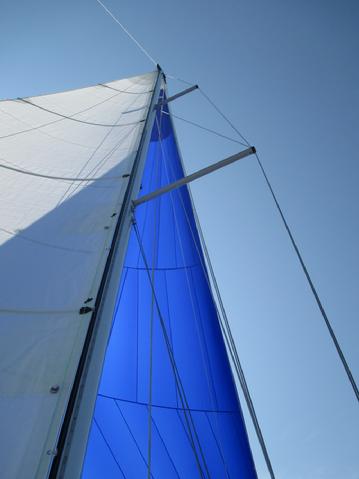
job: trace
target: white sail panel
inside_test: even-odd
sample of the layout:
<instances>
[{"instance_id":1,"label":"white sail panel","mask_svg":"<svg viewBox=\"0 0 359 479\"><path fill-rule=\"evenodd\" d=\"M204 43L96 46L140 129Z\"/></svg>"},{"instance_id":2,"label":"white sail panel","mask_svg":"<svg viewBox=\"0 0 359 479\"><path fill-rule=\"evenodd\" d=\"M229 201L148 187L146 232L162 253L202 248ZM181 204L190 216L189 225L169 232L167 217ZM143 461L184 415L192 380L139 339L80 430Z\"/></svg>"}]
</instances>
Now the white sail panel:
<instances>
[{"instance_id":1,"label":"white sail panel","mask_svg":"<svg viewBox=\"0 0 359 479\"><path fill-rule=\"evenodd\" d=\"M147 114L157 74L150 74L56 94L0 102L0 433L0 461L3 477L12 478L46 477L54 450L90 319L90 314L79 314L80 307L93 305L124 196Z\"/></svg>"}]
</instances>

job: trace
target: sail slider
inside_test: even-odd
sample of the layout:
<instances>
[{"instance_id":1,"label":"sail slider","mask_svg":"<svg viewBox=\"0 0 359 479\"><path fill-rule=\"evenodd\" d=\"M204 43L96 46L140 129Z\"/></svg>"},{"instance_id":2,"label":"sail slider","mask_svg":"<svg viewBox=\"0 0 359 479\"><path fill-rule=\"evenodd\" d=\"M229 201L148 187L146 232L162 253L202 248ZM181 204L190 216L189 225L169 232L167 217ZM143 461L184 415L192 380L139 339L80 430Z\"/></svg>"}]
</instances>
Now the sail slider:
<instances>
[{"instance_id":1,"label":"sail slider","mask_svg":"<svg viewBox=\"0 0 359 479\"><path fill-rule=\"evenodd\" d=\"M194 85L174 95L167 98L168 99L161 100L156 104L154 108L156 109L183 96L199 88L199 86L198 85Z\"/></svg>"},{"instance_id":2,"label":"sail slider","mask_svg":"<svg viewBox=\"0 0 359 479\"><path fill-rule=\"evenodd\" d=\"M220 161L208 166L178 180L141 197L133 201L133 207L135 207L168 192L178 188L210 173L246 157L256 153L256 149L252 146L236 154L226 158Z\"/></svg>"},{"instance_id":3,"label":"sail slider","mask_svg":"<svg viewBox=\"0 0 359 479\"><path fill-rule=\"evenodd\" d=\"M85 306L80 308L79 313L81 315L86 314L93 311L94 309L94 308L87 306Z\"/></svg>"}]
</instances>

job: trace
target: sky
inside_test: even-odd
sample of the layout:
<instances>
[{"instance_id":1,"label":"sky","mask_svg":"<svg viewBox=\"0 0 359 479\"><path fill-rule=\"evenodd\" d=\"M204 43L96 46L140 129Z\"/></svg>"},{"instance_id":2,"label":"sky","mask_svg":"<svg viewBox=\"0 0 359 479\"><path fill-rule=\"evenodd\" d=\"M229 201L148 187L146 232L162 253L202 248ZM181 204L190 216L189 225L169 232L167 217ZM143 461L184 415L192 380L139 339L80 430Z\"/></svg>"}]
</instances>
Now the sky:
<instances>
[{"instance_id":1,"label":"sky","mask_svg":"<svg viewBox=\"0 0 359 479\"><path fill-rule=\"evenodd\" d=\"M359 89L359 3L352 1L224 0L220 2L103 0L159 63L167 74L199 84L257 149L354 375L359 383L359 287L359 217L358 213ZM277 479L359 479L359 408L254 157L249 157L193 184L191 189L243 366ZM150 71L154 67L95 0L50 2L43 0L0 0L0 98L23 97L81 87ZM190 172L237 152L241 146L209 134L179 120L175 122L186 170ZM197 91L172 103L172 113L234 137L234 133ZM267 479L268 475L243 401L243 407L259 478ZM170 94L183 89L184 84L168 79Z\"/></svg>"}]
</instances>

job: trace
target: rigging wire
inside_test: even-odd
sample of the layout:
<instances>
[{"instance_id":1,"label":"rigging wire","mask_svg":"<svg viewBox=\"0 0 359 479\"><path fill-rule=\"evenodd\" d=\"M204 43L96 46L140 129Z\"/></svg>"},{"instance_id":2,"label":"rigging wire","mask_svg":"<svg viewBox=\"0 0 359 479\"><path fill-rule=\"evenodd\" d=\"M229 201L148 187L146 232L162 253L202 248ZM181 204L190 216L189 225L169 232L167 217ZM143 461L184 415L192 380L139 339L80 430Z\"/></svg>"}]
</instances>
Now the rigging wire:
<instances>
[{"instance_id":1,"label":"rigging wire","mask_svg":"<svg viewBox=\"0 0 359 479\"><path fill-rule=\"evenodd\" d=\"M158 63L149 53L136 39L120 21L100 0L96 0L99 5L105 10L107 14L111 16L114 21L119 25L126 34L137 46L146 56L156 67Z\"/></svg>"},{"instance_id":2,"label":"rigging wire","mask_svg":"<svg viewBox=\"0 0 359 479\"><path fill-rule=\"evenodd\" d=\"M332 326L312 280L301 253L295 240L292 232L287 222L273 189L266 173L257 153L255 155L258 163L266 182L281 218L289 237L296 254L304 273L319 309L338 354L349 380L358 401L359 401L359 390L352 373Z\"/></svg>"},{"instance_id":3,"label":"rigging wire","mask_svg":"<svg viewBox=\"0 0 359 479\"><path fill-rule=\"evenodd\" d=\"M250 146L249 142L230 120L218 107L203 90L201 87L198 88L203 97L208 101L217 112L231 127L245 143L247 145L245 146Z\"/></svg>"},{"instance_id":4,"label":"rigging wire","mask_svg":"<svg viewBox=\"0 0 359 479\"><path fill-rule=\"evenodd\" d=\"M247 147L248 145L245 143L225 135L214 130L204 126L192 121L171 113L172 117L199 128L203 130L211 133L215 135L228 140ZM164 111L161 113L168 115L170 114Z\"/></svg>"},{"instance_id":5,"label":"rigging wire","mask_svg":"<svg viewBox=\"0 0 359 479\"><path fill-rule=\"evenodd\" d=\"M178 81L184 84L191 86L195 83L194 82L190 82L177 77L170 74L166 74L166 77L173 80Z\"/></svg>"},{"instance_id":6,"label":"rigging wire","mask_svg":"<svg viewBox=\"0 0 359 479\"><path fill-rule=\"evenodd\" d=\"M308 270L290 227L285 217L271 183L261 161L257 152L255 154L257 162L269 190L290 240L308 283L321 314L334 345L340 360L343 366L357 400L359 403L359 390L353 375L332 326L328 316L319 296L319 295ZM222 111L208 96L200 87L199 89L203 96L238 135L246 142L247 146L251 146L249 142Z\"/></svg>"},{"instance_id":7,"label":"rigging wire","mask_svg":"<svg viewBox=\"0 0 359 479\"><path fill-rule=\"evenodd\" d=\"M154 285L151 278L150 269L145 253L143 244L135 218L133 220L133 226L142 257L146 270L147 275L150 285L159 318L162 331L174 376L181 403L182 403L183 411L189 434L190 444L195 456L197 468L198 468L201 478L205 479L200 459L199 458L193 436L193 433L196 437L197 443L200 446L199 440L191 413L191 409L190 409L175 359L174 354L161 310L159 304ZM200 447L200 453L209 479L210 479L209 471L204 457L202 448Z\"/></svg>"},{"instance_id":8,"label":"rigging wire","mask_svg":"<svg viewBox=\"0 0 359 479\"><path fill-rule=\"evenodd\" d=\"M151 479L152 455L152 412L153 390L153 342L154 320L154 310L155 306L154 301L154 287L151 293L151 303L150 326L149 365L149 384L148 417L148 445L147 474L147 478ZM155 270L158 258L158 246L159 208L160 202L156 200L154 207L153 230L152 266L151 271L151 279L154 286L155 286ZM155 183L160 183L160 177L159 160L156 161L155 176ZM158 159L156 155L154 159Z\"/></svg>"},{"instance_id":9,"label":"rigging wire","mask_svg":"<svg viewBox=\"0 0 359 479\"><path fill-rule=\"evenodd\" d=\"M182 391L179 390L180 396L181 397L181 391L183 395L186 402L187 410L189 417L190 421L186 420L189 430L190 435L183 426L189 439L191 444L193 444L194 452L196 447L193 439L191 425L192 425L194 435L198 445L200 454L202 458L207 475L208 479L210 479L210 475L201 444L199 438L192 416L187 400L181 380L180 379L179 384L181 387ZM164 154L161 135L162 113L160 117L160 122L158 122L158 118L156 116L156 123L158 131L159 139L158 143L160 147L161 154L164 161ZM152 282L153 286L152 291L152 303L155 298L154 271L153 270L152 278ZM156 230L156 211L160 203L160 200L156 206L155 215L155 232ZM167 330L166 329L162 331L167 335L169 341L169 345L171 346L170 339L168 336ZM154 250L154 255L156 255L156 241L155 239ZM203 471L199 467L199 471L202 478ZM172 354L175 366L176 365L175 361L174 354ZM163 321L163 325L162 329L166 327ZM157 162L156 169L157 170L158 163ZM182 405L183 405L182 397L181 399ZM148 276L150 271L147 271ZM180 419L183 424L181 417ZM180 374L177 372L178 376ZM152 405L149 406L152 408ZM162 321L161 324L162 327ZM178 383L177 386L178 389ZM150 434L149 437L150 440Z\"/></svg>"},{"instance_id":10,"label":"rigging wire","mask_svg":"<svg viewBox=\"0 0 359 479\"><path fill-rule=\"evenodd\" d=\"M202 255L198 247L197 243L187 211L184 204L182 196L178 190L177 192L177 196L180 200L187 223L192 236L193 241L195 245L201 265L203 269L205 277L208 283L208 276L202 260ZM207 363L203 357L203 359L203 363L205 367L208 390L210 391L210 399L213 406L218 410L217 398L215 392L214 383L210 384L210 380L209 378L210 374L207 368ZM193 314L195 319L196 329L201 350L202 356L203 356L202 344L197 326L197 316L192 295L192 291L189 278L187 271L188 268L185 267L186 280L190 297ZM170 162L165 161L167 156L163 145L161 136L159 135L167 180L170 183L170 179L167 168L167 162L174 179L176 175ZM174 204L173 197L174 192L170 192L170 195L172 206L175 223L178 234L180 233L178 223L176 211ZM228 467L223 455L220 438L218 446L220 452L227 477L228 477ZM185 262L185 259L181 236L179 236L179 241L183 261ZM163 113L166 113L161 105L161 119ZM217 415L216 417L216 423L218 428ZM211 292L211 290L209 283L208 284Z\"/></svg>"},{"instance_id":11,"label":"rigging wire","mask_svg":"<svg viewBox=\"0 0 359 479\"><path fill-rule=\"evenodd\" d=\"M200 241L202 245L212 281L219 304L221 312L219 315L221 327L224 333L225 340L230 353L246 402L262 451L271 479L275 479L275 476L269 455L261 428L257 416L251 396L239 357L236 345L232 333L228 318L220 292L212 264L197 213L196 209L194 207L195 220L200 237Z\"/></svg>"},{"instance_id":12,"label":"rigging wire","mask_svg":"<svg viewBox=\"0 0 359 479\"><path fill-rule=\"evenodd\" d=\"M190 189L188 188L196 223L207 262L221 311L219 311L215 299L214 302L225 341L238 377L246 402L262 451L271 479L275 479L274 473L264 439L258 420L240 361L227 316L216 279L199 220ZM207 270L203 261L201 252L198 244L189 218L181 196L179 195L185 215L200 261L210 291L213 297L212 289ZM184 165L182 164L183 170Z\"/></svg>"},{"instance_id":13,"label":"rigging wire","mask_svg":"<svg viewBox=\"0 0 359 479\"><path fill-rule=\"evenodd\" d=\"M122 397L114 396L108 394L98 393L98 396L105 398L112 399L112 400L131 404L135 404L144 406L148 406L148 403L135 400L126 399ZM191 412L199 412L208 414L215 413L220 413L233 414L238 412L238 409L227 409L223 410L215 409L191 408ZM185 408L171 406L167 406L162 404L154 404L153 402L152 407L154 408L178 411L182 412Z\"/></svg>"}]
</instances>

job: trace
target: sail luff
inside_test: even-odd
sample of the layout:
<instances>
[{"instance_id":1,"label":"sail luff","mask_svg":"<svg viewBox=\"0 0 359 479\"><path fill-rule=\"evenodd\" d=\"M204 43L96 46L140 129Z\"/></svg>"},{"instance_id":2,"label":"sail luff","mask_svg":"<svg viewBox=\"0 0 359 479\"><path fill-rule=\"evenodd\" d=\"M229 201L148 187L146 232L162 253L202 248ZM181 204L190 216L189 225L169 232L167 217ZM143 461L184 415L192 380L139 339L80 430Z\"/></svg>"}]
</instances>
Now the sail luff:
<instances>
[{"instance_id":1,"label":"sail luff","mask_svg":"<svg viewBox=\"0 0 359 479\"><path fill-rule=\"evenodd\" d=\"M98 386L101 375L104 358L111 328L113 312L117 294L118 283L122 268L130 232L132 200L137 197L140 186L148 146L156 113L155 105L157 103L164 76L159 66L152 97L130 178L128 187L118 220L102 281L93 314L93 324L88 343L85 347L82 368L73 400L73 410L64 435L61 454L54 461L49 478L75 479L80 477L95 404Z\"/></svg>"}]
</instances>

